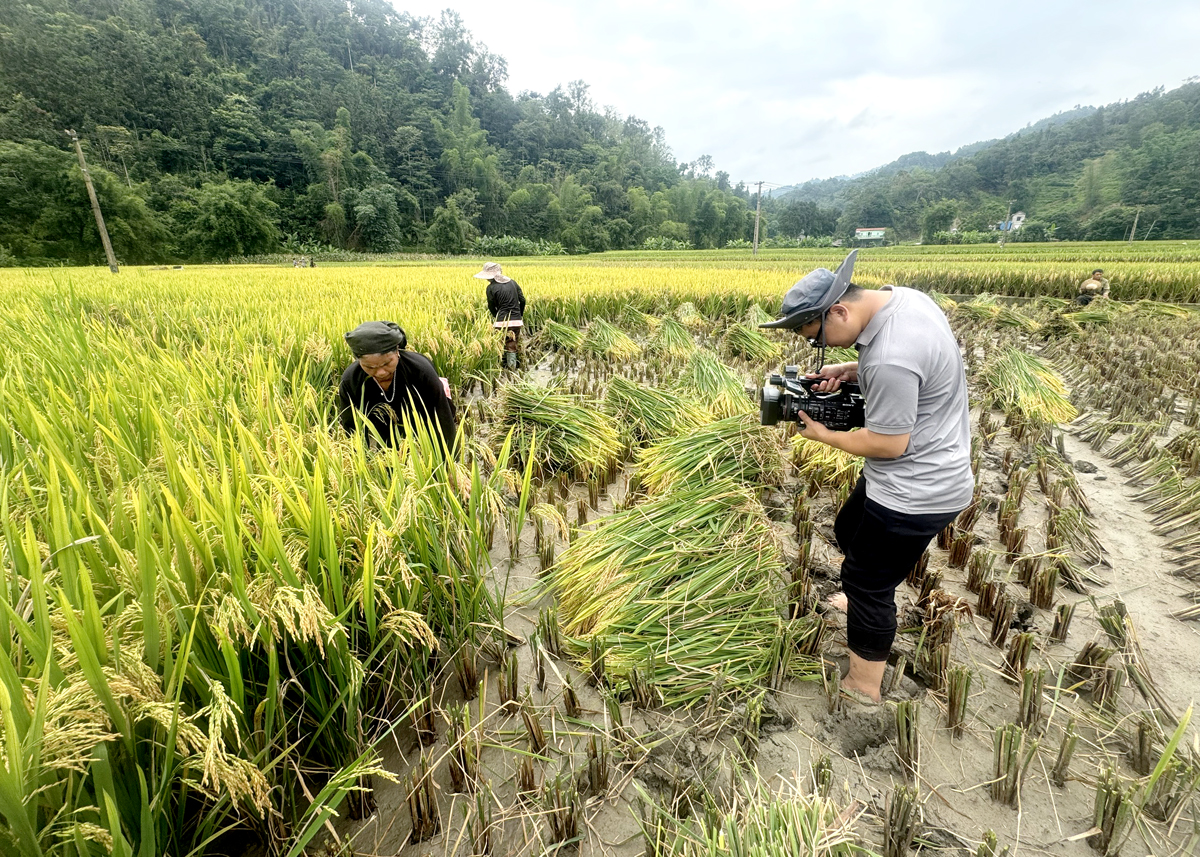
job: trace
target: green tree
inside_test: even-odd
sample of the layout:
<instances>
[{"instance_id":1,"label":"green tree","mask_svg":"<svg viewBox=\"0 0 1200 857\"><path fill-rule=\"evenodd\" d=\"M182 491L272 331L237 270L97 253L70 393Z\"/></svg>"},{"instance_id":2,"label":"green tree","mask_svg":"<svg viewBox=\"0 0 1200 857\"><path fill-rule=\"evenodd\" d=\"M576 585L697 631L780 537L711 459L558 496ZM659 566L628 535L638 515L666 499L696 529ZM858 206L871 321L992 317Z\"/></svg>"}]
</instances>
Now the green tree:
<instances>
[{"instance_id":1,"label":"green tree","mask_svg":"<svg viewBox=\"0 0 1200 857\"><path fill-rule=\"evenodd\" d=\"M74 154L37 141L20 142L0 141L0 215L0 245L9 247L15 257L31 260L56 260L82 264L99 264L105 256L83 178ZM120 261L137 264L165 260L169 255L168 235L157 214L149 208L142 194L147 190L141 185L132 186L103 168L96 165L89 169L114 249Z\"/></svg>"},{"instance_id":2,"label":"green tree","mask_svg":"<svg viewBox=\"0 0 1200 857\"><path fill-rule=\"evenodd\" d=\"M268 253L278 250L281 236L277 226L278 206L269 199L264 186L241 180L202 184L185 216L188 226L181 243L184 254L195 261L224 261L238 256Z\"/></svg>"},{"instance_id":3,"label":"green tree","mask_svg":"<svg viewBox=\"0 0 1200 857\"><path fill-rule=\"evenodd\" d=\"M952 227L958 215L958 202L952 200L942 199L926 208L922 218L922 240L926 242L932 242L935 234L939 232L948 232Z\"/></svg>"},{"instance_id":4,"label":"green tree","mask_svg":"<svg viewBox=\"0 0 1200 857\"><path fill-rule=\"evenodd\" d=\"M428 242L435 252L453 254L464 252L471 238L470 224L462 215L455 201L451 199L436 210L428 230Z\"/></svg>"}]
</instances>

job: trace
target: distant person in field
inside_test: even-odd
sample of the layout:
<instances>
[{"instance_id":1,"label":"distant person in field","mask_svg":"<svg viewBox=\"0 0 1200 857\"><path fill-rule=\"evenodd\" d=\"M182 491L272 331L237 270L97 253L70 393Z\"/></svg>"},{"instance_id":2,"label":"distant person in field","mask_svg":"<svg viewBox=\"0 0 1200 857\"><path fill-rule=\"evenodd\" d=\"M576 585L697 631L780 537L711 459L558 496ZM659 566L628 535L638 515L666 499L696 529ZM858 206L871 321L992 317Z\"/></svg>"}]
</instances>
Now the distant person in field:
<instances>
[{"instance_id":1,"label":"distant person in field","mask_svg":"<svg viewBox=\"0 0 1200 857\"><path fill-rule=\"evenodd\" d=\"M1102 269L1095 269L1087 280L1083 281L1079 286L1076 304L1087 305L1097 297L1109 297L1110 285L1108 279L1104 278Z\"/></svg>"},{"instance_id":2,"label":"distant person in field","mask_svg":"<svg viewBox=\"0 0 1200 857\"><path fill-rule=\"evenodd\" d=\"M341 425L350 434L356 430L355 413L372 426L385 444L395 445L397 438L404 437L406 418L411 425L423 420L449 446L455 440L456 420L447 380L439 377L431 361L426 356L406 350L406 334L398 325L387 321L370 321L343 335L355 359L344 371L338 389Z\"/></svg>"},{"instance_id":3,"label":"distant person in field","mask_svg":"<svg viewBox=\"0 0 1200 857\"><path fill-rule=\"evenodd\" d=\"M878 289L864 289L850 281L857 251L852 251L835 273L821 267L802 278L785 294L780 319L759 326L798 332L823 354L826 346L858 348L858 361L821 366L811 378L823 378L812 390L833 393L845 382L858 382L865 402L865 427L855 431L833 431L803 412L799 423L801 436L864 458L862 475L833 523L836 540L844 556L840 575L847 616L848 669L841 690L857 702L878 703L881 697L882 680L897 630L895 592L919 559L930 541L968 506L974 493L967 381L959 346L943 312L927 295L914 289L886 285Z\"/></svg>"},{"instance_id":4,"label":"distant person in field","mask_svg":"<svg viewBox=\"0 0 1200 857\"><path fill-rule=\"evenodd\" d=\"M518 366L520 349L520 333L523 326L523 315L526 305L526 300L519 285L514 279L505 276L499 263L488 262L474 278L490 281L486 290L488 309L492 316L495 328L503 330L505 337L502 365L514 370Z\"/></svg>"}]
</instances>

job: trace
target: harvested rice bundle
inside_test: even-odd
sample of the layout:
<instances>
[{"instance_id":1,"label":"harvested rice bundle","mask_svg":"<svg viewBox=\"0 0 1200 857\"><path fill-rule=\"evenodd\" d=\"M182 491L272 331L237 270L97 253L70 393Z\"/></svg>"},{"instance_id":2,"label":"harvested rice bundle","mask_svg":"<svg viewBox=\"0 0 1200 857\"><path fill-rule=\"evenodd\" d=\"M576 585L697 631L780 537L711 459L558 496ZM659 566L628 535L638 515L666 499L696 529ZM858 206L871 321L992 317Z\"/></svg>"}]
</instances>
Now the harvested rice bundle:
<instances>
[{"instance_id":1,"label":"harvested rice bundle","mask_svg":"<svg viewBox=\"0 0 1200 857\"><path fill-rule=\"evenodd\" d=\"M1132 311L1140 315L1164 317L1187 318L1190 314L1189 310L1176 304L1144 299L1136 302L1132 307Z\"/></svg>"},{"instance_id":2,"label":"harvested rice bundle","mask_svg":"<svg viewBox=\"0 0 1200 857\"><path fill-rule=\"evenodd\" d=\"M1094 300L1083 309L1066 314L1070 318L1080 324L1092 324L1107 325L1112 323L1119 317L1131 311L1128 307L1107 299Z\"/></svg>"},{"instance_id":3,"label":"harvested rice bundle","mask_svg":"<svg viewBox=\"0 0 1200 857\"><path fill-rule=\"evenodd\" d=\"M560 349L571 352L577 352L583 344L585 337L584 331L564 325L548 318L543 324L539 334L554 346Z\"/></svg>"},{"instance_id":4,"label":"harvested rice bundle","mask_svg":"<svg viewBox=\"0 0 1200 857\"><path fill-rule=\"evenodd\" d=\"M792 460L797 469L801 482L808 481L810 485L814 485L836 491L842 488L852 489L856 483L861 472L863 459L817 441L810 440L797 434L792 440Z\"/></svg>"},{"instance_id":5,"label":"harvested rice bundle","mask_svg":"<svg viewBox=\"0 0 1200 857\"><path fill-rule=\"evenodd\" d=\"M619 321L624 329L644 334L654 333L659 327L662 320L656 316L642 312L629 304L622 312Z\"/></svg>"},{"instance_id":6,"label":"harvested rice bundle","mask_svg":"<svg viewBox=\"0 0 1200 857\"><path fill-rule=\"evenodd\" d=\"M1040 332L1043 339L1058 338L1077 338L1082 335L1082 327L1075 321L1066 315L1059 313L1054 315L1042 325Z\"/></svg>"},{"instance_id":7,"label":"harvested rice bundle","mask_svg":"<svg viewBox=\"0 0 1200 857\"><path fill-rule=\"evenodd\" d=\"M653 352L671 358L684 359L690 356L695 352L697 347L690 332L680 323L674 319L667 317L662 319L659 328L649 343L649 349Z\"/></svg>"},{"instance_id":8,"label":"harvested rice bundle","mask_svg":"<svg viewBox=\"0 0 1200 857\"><path fill-rule=\"evenodd\" d=\"M540 476L560 470L570 471L579 478L585 479L610 467L616 460L621 448L618 432L609 418L595 408L584 404L578 398L522 381L501 386L497 403L498 441L502 442L510 428L513 433L513 450L523 461L528 459L531 449L535 449L535 472Z\"/></svg>"},{"instance_id":9,"label":"harvested rice bundle","mask_svg":"<svg viewBox=\"0 0 1200 857\"><path fill-rule=\"evenodd\" d=\"M711 416L705 408L689 397L678 393L645 386L621 376L614 376L610 382L605 399L605 409L623 429L632 444L652 443L690 430L710 420Z\"/></svg>"},{"instance_id":10,"label":"harvested rice bundle","mask_svg":"<svg viewBox=\"0 0 1200 857\"><path fill-rule=\"evenodd\" d=\"M688 704L708 697L719 675L728 691L747 691L763 682L770 673L777 635L781 632L782 559L779 546L753 490L723 480L686 487L606 518L593 531L580 535L560 557L552 578L559 595L559 615L573 653L582 658L588 647L584 638L599 638L605 651L606 674L619 683L627 683L631 670L641 671L661 692L666 704Z\"/></svg>"},{"instance_id":11,"label":"harvested rice bundle","mask_svg":"<svg viewBox=\"0 0 1200 857\"><path fill-rule=\"evenodd\" d=\"M757 303L752 303L748 309L745 318L745 323L753 328L757 328L759 325L776 320L776 316L769 312Z\"/></svg>"},{"instance_id":12,"label":"harvested rice bundle","mask_svg":"<svg viewBox=\"0 0 1200 857\"><path fill-rule=\"evenodd\" d=\"M691 301L682 303L678 306L675 312L676 319L687 328L690 330L696 330L705 326L706 322L705 318L700 314L694 304Z\"/></svg>"},{"instance_id":13,"label":"harvested rice bundle","mask_svg":"<svg viewBox=\"0 0 1200 857\"><path fill-rule=\"evenodd\" d=\"M641 349L630 337L609 322L599 318L594 320L588 325L584 348L593 354L613 360L629 360L640 354Z\"/></svg>"},{"instance_id":14,"label":"harvested rice bundle","mask_svg":"<svg viewBox=\"0 0 1200 857\"><path fill-rule=\"evenodd\" d=\"M982 293L970 301L958 304L955 313L979 321L993 321L999 313L1001 308L992 295L987 293Z\"/></svg>"},{"instance_id":15,"label":"harvested rice bundle","mask_svg":"<svg viewBox=\"0 0 1200 857\"><path fill-rule=\"evenodd\" d=\"M783 460L776 431L760 425L756 415L738 415L700 426L684 434L666 439L643 451L638 458L637 480L640 488L653 496L684 485L706 484L717 479L736 480L758 486L781 484L784 473Z\"/></svg>"},{"instance_id":16,"label":"harvested rice bundle","mask_svg":"<svg viewBox=\"0 0 1200 857\"><path fill-rule=\"evenodd\" d=\"M1077 411L1067 398L1068 392L1061 378L1039 358L1016 348L1007 348L984 370L984 379L990 394L1005 411L1015 408L1034 422L1046 425L1069 422L1077 417Z\"/></svg>"},{"instance_id":17,"label":"harvested rice bundle","mask_svg":"<svg viewBox=\"0 0 1200 857\"><path fill-rule=\"evenodd\" d=\"M930 290L929 296L939 307L944 313L949 314L954 311L958 304L955 300L944 294L935 290Z\"/></svg>"},{"instance_id":18,"label":"harvested rice bundle","mask_svg":"<svg viewBox=\"0 0 1200 857\"><path fill-rule=\"evenodd\" d=\"M1060 313L1067 310L1072 303L1066 299L1043 295L1035 299L1030 306L1036 311L1047 313Z\"/></svg>"},{"instance_id":19,"label":"harvested rice bundle","mask_svg":"<svg viewBox=\"0 0 1200 857\"><path fill-rule=\"evenodd\" d=\"M660 843L651 853L672 857L740 857L745 854L760 857L794 857L798 854L845 857L871 853L859 845L853 830L857 817L857 807L842 809L828 795L830 777L814 791L796 784L786 784L782 794L776 787L760 782L732 807L692 814L683 821L677 817L678 810L655 803L643 791L644 801L652 810L642 814L641 827L646 843ZM888 832L889 841L897 841L891 830L905 825L892 819L897 813L889 811ZM912 810L915 800L909 803L907 830L911 836L915 819ZM820 783L819 761L813 767L813 779ZM908 843L905 839L904 850L895 849L884 853L908 853Z\"/></svg>"},{"instance_id":20,"label":"harvested rice bundle","mask_svg":"<svg viewBox=\"0 0 1200 857\"><path fill-rule=\"evenodd\" d=\"M1035 332L1041 328L1040 323L1009 306L1002 306L996 314L994 320L997 326L1015 328L1028 332Z\"/></svg>"},{"instance_id":21,"label":"harvested rice bundle","mask_svg":"<svg viewBox=\"0 0 1200 857\"><path fill-rule=\"evenodd\" d=\"M754 329L743 324L735 323L729 327L723 340L725 351L729 356L741 358L751 362L764 363L778 360L780 353L779 345Z\"/></svg>"},{"instance_id":22,"label":"harvested rice bundle","mask_svg":"<svg viewBox=\"0 0 1200 857\"><path fill-rule=\"evenodd\" d=\"M710 351L699 347L690 358L678 381L680 388L694 393L718 417L749 413L757 409L747 393L742 379L725 365Z\"/></svg>"}]
</instances>

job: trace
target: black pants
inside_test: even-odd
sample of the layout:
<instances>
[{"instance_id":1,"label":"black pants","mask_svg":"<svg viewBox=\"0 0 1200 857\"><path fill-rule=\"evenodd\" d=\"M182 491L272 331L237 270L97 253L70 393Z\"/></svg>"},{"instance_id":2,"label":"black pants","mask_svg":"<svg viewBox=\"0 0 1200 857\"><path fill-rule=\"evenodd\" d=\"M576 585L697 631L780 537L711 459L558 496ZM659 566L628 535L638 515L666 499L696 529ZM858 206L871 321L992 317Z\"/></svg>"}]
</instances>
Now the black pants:
<instances>
[{"instance_id":1,"label":"black pants","mask_svg":"<svg viewBox=\"0 0 1200 857\"><path fill-rule=\"evenodd\" d=\"M868 498L862 477L835 520L835 536L844 556L842 567L842 586L848 600L847 643L853 653L867 661L882 661L888 658L897 629L895 591L917 562L933 537L956 518L958 514L913 515L891 510Z\"/></svg>"}]
</instances>

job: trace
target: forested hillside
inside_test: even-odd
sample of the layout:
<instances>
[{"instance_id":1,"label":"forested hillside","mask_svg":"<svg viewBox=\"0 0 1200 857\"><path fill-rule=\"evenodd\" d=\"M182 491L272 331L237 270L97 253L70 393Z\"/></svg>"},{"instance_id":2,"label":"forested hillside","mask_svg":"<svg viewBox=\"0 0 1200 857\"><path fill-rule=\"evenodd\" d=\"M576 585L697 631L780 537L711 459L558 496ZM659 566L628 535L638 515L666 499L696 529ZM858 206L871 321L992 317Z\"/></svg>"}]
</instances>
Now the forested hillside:
<instances>
[{"instance_id":1,"label":"forested hillside","mask_svg":"<svg viewBox=\"0 0 1200 857\"><path fill-rule=\"evenodd\" d=\"M811 182L794 189L784 206L819 203L843 209L837 230L848 237L856 226L889 226L897 238L932 240L957 222L960 232L987 230L1011 211L1025 211L1030 219L1016 239L1121 240L1128 236L1137 220L1137 238L1200 238L1200 83L1192 82L1169 92L1159 90L1095 110L1075 110L1041 122L964 157L971 147L945 158L937 170L918 165L920 152L859 178Z\"/></svg>"},{"instance_id":2,"label":"forested hillside","mask_svg":"<svg viewBox=\"0 0 1200 857\"><path fill-rule=\"evenodd\" d=\"M408 249L463 250L475 236L515 236L559 244L570 252L641 246L646 242L711 247L747 237L752 227L751 196L704 160L677 165L659 128L595 108L582 81L542 94L508 92L505 60L474 41L461 20L452 12L435 21L413 19L378 0L34 0L8 6L0 25L0 244L19 259L93 261L101 257L82 182L63 129L74 128L83 138L118 253L124 260L215 259L276 249L290 235L292 247L316 244L371 251Z\"/></svg>"},{"instance_id":3,"label":"forested hillside","mask_svg":"<svg viewBox=\"0 0 1200 857\"><path fill-rule=\"evenodd\" d=\"M551 253L646 247L722 247L751 238L756 198L706 158L677 164L661 127L595 107L582 80L540 94L507 90L505 59L475 41L457 14L417 20L378 0L32 0L8 5L0 21L0 265L100 262L102 253L77 164L63 129L75 129L82 139L117 252L123 261L214 260L271 252L434 250L438 252ZM856 226L887 226L894 240L938 240L989 229L1011 207L1030 216L1020 239L1121 239L1138 219L1137 238L1200 237L1200 82L1168 92L1157 91L1074 118L1061 113L1002 140L965 147L951 156L914 153L860 178L807 183L786 199L765 199L763 234L775 244L851 235Z\"/></svg>"}]
</instances>

